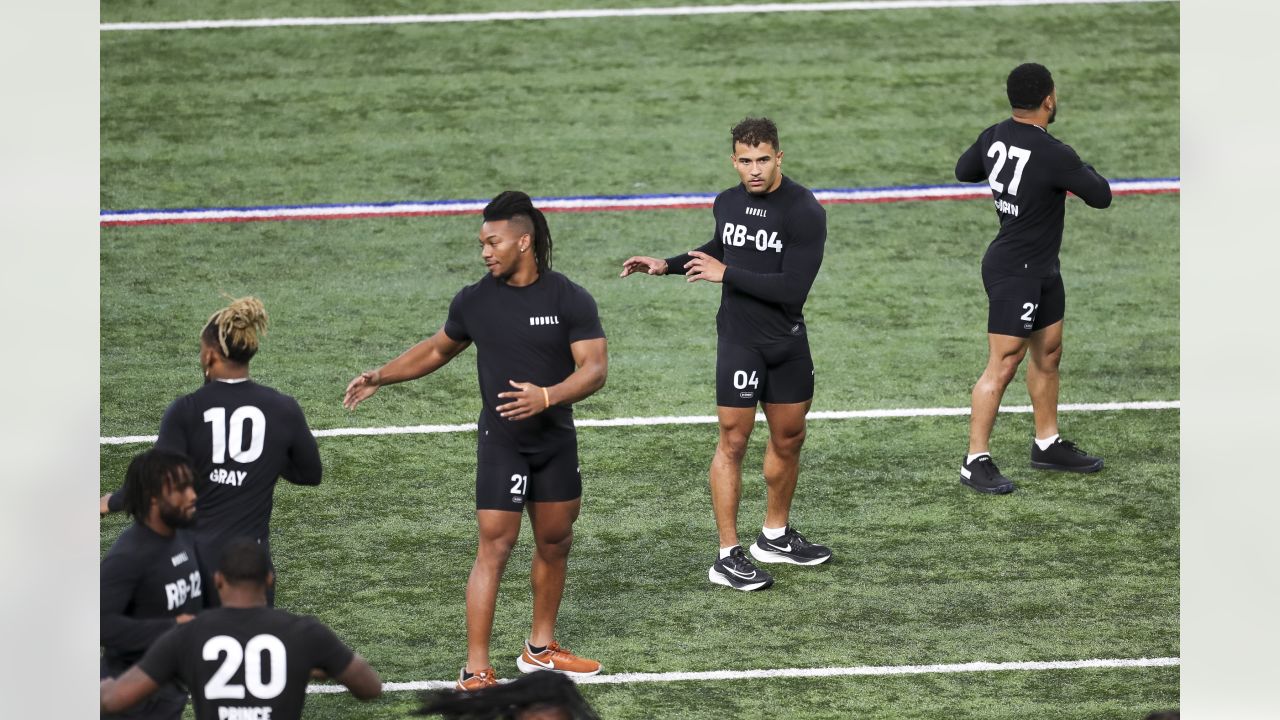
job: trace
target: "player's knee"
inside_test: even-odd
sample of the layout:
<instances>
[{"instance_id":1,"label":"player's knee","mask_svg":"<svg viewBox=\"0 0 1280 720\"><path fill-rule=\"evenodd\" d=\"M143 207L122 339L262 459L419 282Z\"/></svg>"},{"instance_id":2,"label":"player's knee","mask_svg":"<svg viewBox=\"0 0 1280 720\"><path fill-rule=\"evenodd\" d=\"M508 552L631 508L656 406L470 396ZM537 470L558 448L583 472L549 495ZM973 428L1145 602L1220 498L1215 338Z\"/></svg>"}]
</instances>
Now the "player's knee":
<instances>
[{"instance_id":1,"label":"player's knee","mask_svg":"<svg viewBox=\"0 0 1280 720\"><path fill-rule=\"evenodd\" d=\"M1033 358L1038 370L1045 372L1056 372L1061 362L1062 349L1060 343Z\"/></svg>"},{"instance_id":2,"label":"player's knee","mask_svg":"<svg viewBox=\"0 0 1280 720\"><path fill-rule=\"evenodd\" d=\"M479 556L487 558L505 560L511 553L516 542L517 536L512 534L503 533L490 535L481 535L479 545Z\"/></svg>"},{"instance_id":3,"label":"player's knee","mask_svg":"<svg viewBox=\"0 0 1280 720\"><path fill-rule=\"evenodd\" d=\"M719 443L717 447L717 452L725 456L733 462L740 463L745 456L749 438L748 433L728 432L721 431Z\"/></svg>"},{"instance_id":4,"label":"player's knee","mask_svg":"<svg viewBox=\"0 0 1280 720\"><path fill-rule=\"evenodd\" d=\"M804 443L807 433L802 425L799 429L789 429L781 431L772 432L770 438L771 442L776 453L783 457L793 457L798 455Z\"/></svg>"},{"instance_id":5,"label":"player's knee","mask_svg":"<svg viewBox=\"0 0 1280 720\"><path fill-rule=\"evenodd\" d=\"M559 559L567 556L572 546L573 538L572 530L561 533L539 535L536 539L536 549L539 555L545 559Z\"/></svg>"}]
</instances>

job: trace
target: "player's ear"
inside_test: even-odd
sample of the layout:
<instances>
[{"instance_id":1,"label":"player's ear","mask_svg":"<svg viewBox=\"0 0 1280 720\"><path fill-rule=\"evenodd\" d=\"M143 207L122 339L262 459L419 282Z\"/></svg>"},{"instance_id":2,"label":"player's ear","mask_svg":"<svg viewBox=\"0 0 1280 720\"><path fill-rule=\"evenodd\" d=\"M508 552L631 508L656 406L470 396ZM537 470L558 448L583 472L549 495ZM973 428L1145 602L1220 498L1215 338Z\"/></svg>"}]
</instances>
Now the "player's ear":
<instances>
[{"instance_id":1,"label":"player's ear","mask_svg":"<svg viewBox=\"0 0 1280 720\"><path fill-rule=\"evenodd\" d=\"M266 580L266 587L270 588L274 585L275 575L273 571L269 571Z\"/></svg>"},{"instance_id":2,"label":"player's ear","mask_svg":"<svg viewBox=\"0 0 1280 720\"><path fill-rule=\"evenodd\" d=\"M220 594L222 594L227 584L225 577L221 571L215 571L214 576L214 584Z\"/></svg>"}]
</instances>

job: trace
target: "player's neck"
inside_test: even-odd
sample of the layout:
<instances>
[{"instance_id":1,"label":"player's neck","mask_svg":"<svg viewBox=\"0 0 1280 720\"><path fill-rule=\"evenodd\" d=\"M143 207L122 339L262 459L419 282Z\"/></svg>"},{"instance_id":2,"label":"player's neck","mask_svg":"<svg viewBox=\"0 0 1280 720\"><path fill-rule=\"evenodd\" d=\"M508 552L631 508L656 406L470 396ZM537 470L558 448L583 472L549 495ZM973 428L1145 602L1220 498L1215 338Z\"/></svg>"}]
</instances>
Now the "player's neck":
<instances>
[{"instance_id":1,"label":"player's neck","mask_svg":"<svg viewBox=\"0 0 1280 720\"><path fill-rule=\"evenodd\" d=\"M246 587L242 588L231 584L226 584L219 588L220 603L223 607L236 608L244 608L263 607L267 605L266 589L262 586Z\"/></svg>"},{"instance_id":2,"label":"player's neck","mask_svg":"<svg viewBox=\"0 0 1280 720\"><path fill-rule=\"evenodd\" d=\"M157 534L163 537L172 537L175 533L175 529L164 522L160 517L158 509L153 509L143 523L148 528Z\"/></svg>"},{"instance_id":3,"label":"player's neck","mask_svg":"<svg viewBox=\"0 0 1280 720\"><path fill-rule=\"evenodd\" d=\"M206 375L211 380L223 380L246 379L249 375L249 369L247 364L219 362L212 365L208 368Z\"/></svg>"},{"instance_id":4,"label":"player's neck","mask_svg":"<svg viewBox=\"0 0 1280 720\"><path fill-rule=\"evenodd\" d=\"M1025 116L1012 115L1010 119L1022 124L1034 125L1047 132L1048 116L1043 113L1036 113L1038 114Z\"/></svg>"},{"instance_id":5,"label":"player's neck","mask_svg":"<svg viewBox=\"0 0 1280 720\"><path fill-rule=\"evenodd\" d=\"M524 263L513 273L504 280L506 284L513 287L525 287L532 284L537 281L540 276L535 262L529 261Z\"/></svg>"}]
</instances>

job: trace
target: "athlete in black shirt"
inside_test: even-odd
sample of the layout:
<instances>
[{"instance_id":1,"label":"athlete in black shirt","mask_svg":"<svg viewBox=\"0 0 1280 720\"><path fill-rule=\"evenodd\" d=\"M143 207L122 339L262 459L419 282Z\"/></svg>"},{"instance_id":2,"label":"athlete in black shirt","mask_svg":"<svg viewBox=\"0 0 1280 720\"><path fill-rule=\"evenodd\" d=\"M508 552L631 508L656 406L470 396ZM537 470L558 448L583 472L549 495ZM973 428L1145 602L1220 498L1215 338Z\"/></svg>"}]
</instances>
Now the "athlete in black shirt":
<instances>
[{"instance_id":1,"label":"athlete in black shirt","mask_svg":"<svg viewBox=\"0 0 1280 720\"><path fill-rule=\"evenodd\" d=\"M689 282L704 280L722 284L722 299L717 318L718 341L716 387L720 436L710 470L710 486L720 545L719 557L708 571L710 581L744 591L768 588L774 579L747 559L739 544L736 524L741 490L741 464L755 421L756 405L762 402L770 433L762 470L769 490L763 529L749 550L759 562L816 565L829 560L831 549L809 542L789 524L790 506L798 479L799 455L806 434L805 417L813 398L814 373L802 308L821 264L826 236L825 212L809 190L785 177L780 170L782 158L776 127L768 118L747 118L732 129L732 162L743 183L720 193L714 201L715 228L711 240L695 251L665 259L635 255L624 262L621 277L640 271L653 275L683 274Z\"/></svg>"},{"instance_id":2,"label":"athlete in black shirt","mask_svg":"<svg viewBox=\"0 0 1280 720\"><path fill-rule=\"evenodd\" d=\"M988 181L1001 227L983 257L982 275L989 301L988 330L989 360L973 389L969 449L961 468L961 482L979 492L1001 494L1016 488L995 466L988 448L1001 398L1029 347L1032 354L1026 377L1037 432L1030 451L1033 468L1077 472L1095 472L1103 467L1103 459L1090 456L1058 435L1057 406L1065 297L1058 256L1062 238L1066 192L1070 191L1094 208L1107 208L1112 198L1108 181L1081 160L1072 148L1048 134L1046 126L1055 120L1058 100L1051 75L1045 67L1030 62L1013 69L1006 83L1013 116L984 130L973 145L959 158L955 171L957 179L967 182Z\"/></svg>"},{"instance_id":3,"label":"athlete in black shirt","mask_svg":"<svg viewBox=\"0 0 1280 720\"><path fill-rule=\"evenodd\" d=\"M474 342L483 408L478 423L476 498L479 547L466 592L468 656L457 685L466 691L497 684L488 652L499 580L519 533L522 510L527 506L537 546L532 562L533 618L531 633L516 666L525 673L548 668L578 677L598 674L600 663L571 654L554 641L555 622L564 586L573 523L580 509L581 483L571 405L603 387L607 371L607 345L592 296L564 276L551 270L551 237L544 217L523 192L507 191L494 198L485 209L479 239L488 275L455 295L442 329L378 369L360 374L347 387L343 405L352 410L384 385L415 379L436 371Z\"/></svg>"},{"instance_id":4,"label":"athlete in black shirt","mask_svg":"<svg viewBox=\"0 0 1280 720\"><path fill-rule=\"evenodd\" d=\"M253 537L269 549L274 487L279 476L299 485L319 485L323 471L317 444L297 400L249 379L249 363L259 347L259 335L266 331L267 312L256 298L240 298L212 316L201 333L200 361L207 382L199 389L172 402L161 422L157 446L181 452L192 458L195 466L200 520L194 528L196 545L202 558L218 558L225 543L233 537ZM103 497L108 510L118 510L119 497ZM219 603L215 591L210 591L209 606ZM211 578L210 568L202 567L207 587ZM274 584L268 591L268 604L274 604Z\"/></svg>"},{"instance_id":5,"label":"athlete in black shirt","mask_svg":"<svg viewBox=\"0 0 1280 720\"><path fill-rule=\"evenodd\" d=\"M192 471L185 457L165 450L151 449L132 458L121 492L125 508L136 521L120 535L103 558L100 567L100 638L103 649L100 675L104 678L119 676L163 634L177 625L191 620L203 604L202 583L192 539L186 529L193 521L196 502ZM148 701L112 718L180 718L187 700L186 691L171 683L164 683Z\"/></svg>"},{"instance_id":6,"label":"athlete in black shirt","mask_svg":"<svg viewBox=\"0 0 1280 720\"><path fill-rule=\"evenodd\" d=\"M193 692L196 720L297 720L301 718L308 682L315 668L344 685L359 699L368 700L381 695L380 676L318 619L267 607L266 592L273 579L267 550L254 539L240 538L228 542L214 577L224 604L161 636L132 668L115 680L102 680L100 691L102 712L127 708L156 691L158 687L179 681Z\"/></svg>"}]
</instances>

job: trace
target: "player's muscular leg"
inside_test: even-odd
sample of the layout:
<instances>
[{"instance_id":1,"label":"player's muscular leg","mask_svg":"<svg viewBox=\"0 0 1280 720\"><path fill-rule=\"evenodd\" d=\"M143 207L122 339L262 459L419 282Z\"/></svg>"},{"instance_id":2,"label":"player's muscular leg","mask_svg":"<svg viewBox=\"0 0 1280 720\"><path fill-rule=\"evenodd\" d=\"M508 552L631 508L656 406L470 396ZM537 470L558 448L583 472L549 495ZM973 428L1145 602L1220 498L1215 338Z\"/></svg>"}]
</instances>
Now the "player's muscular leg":
<instances>
[{"instance_id":1,"label":"player's muscular leg","mask_svg":"<svg viewBox=\"0 0 1280 720\"><path fill-rule=\"evenodd\" d=\"M812 400L801 403L764 403L764 410L770 434L763 462L763 472L768 488L765 527L780 528L786 525L793 496L797 484L800 452L806 436L806 416Z\"/></svg>"},{"instance_id":2,"label":"player's muscular leg","mask_svg":"<svg viewBox=\"0 0 1280 720\"><path fill-rule=\"evenodd\" d=\"M1036 331L1029 337L1030 359L1026 377L1027 385L1033 408L1037 438L1047 438L1058 433L1057 411L1059 390L1059 366L1061 358L1063 323L1059 322Z\"/></svg>"},{"instance_id":3,"label":"player's muscular leg","mask_svg":"<svg viewBox=\"0 0 1280 720\"><path fill-rule=\"evenodd\" d=\"M1020 337L988 333L989 355L987 366L972 390L969 454L989 450L990 437L1003 393L1015 375L1018 367L1026 352L1028 340Z\"/></svg>"},{"instance_id":4,"label":"player's muscular leg","mask_svg":"<svg viewBox=\"0 0 1280 720\"><path fill-rule=\"evenodd\" d=\"M719 422L719 439L710 469L710 491L721 547L728 547L738 544L736 526L741 490L741 465L755 421L755 407L741 408L717 406Z\"/></svg>"},{"instance_id":5,"label":"player's muscular leg","mask_svg":"<svg viewBox=\"0 0 1280 720\"><path fill-rule=\"evenodd\" d=\"M479 534L478 552L467 584L466 603L468 649L467 671L474 672L489 666L489 644L496 600L500 579L520 529L521 513L506 511L481 509L476 511Z\"/></svg>"},{"instance_id":6,"label":"player's muscular leg","mask_svg":"<svg viewBox=\"0 0 1280 720\"><path fill-rule=\"evenodd\" d=\"M531 581L533 596L533 619L529 642L536 646L543 646L553 640L557 615L564 588L568 558L572 543L572 526L578 516L581 504L580 499L560 502L531 502L528 509L535 540L535 548L531 571Z\"/></svg>"}]
</instances>

